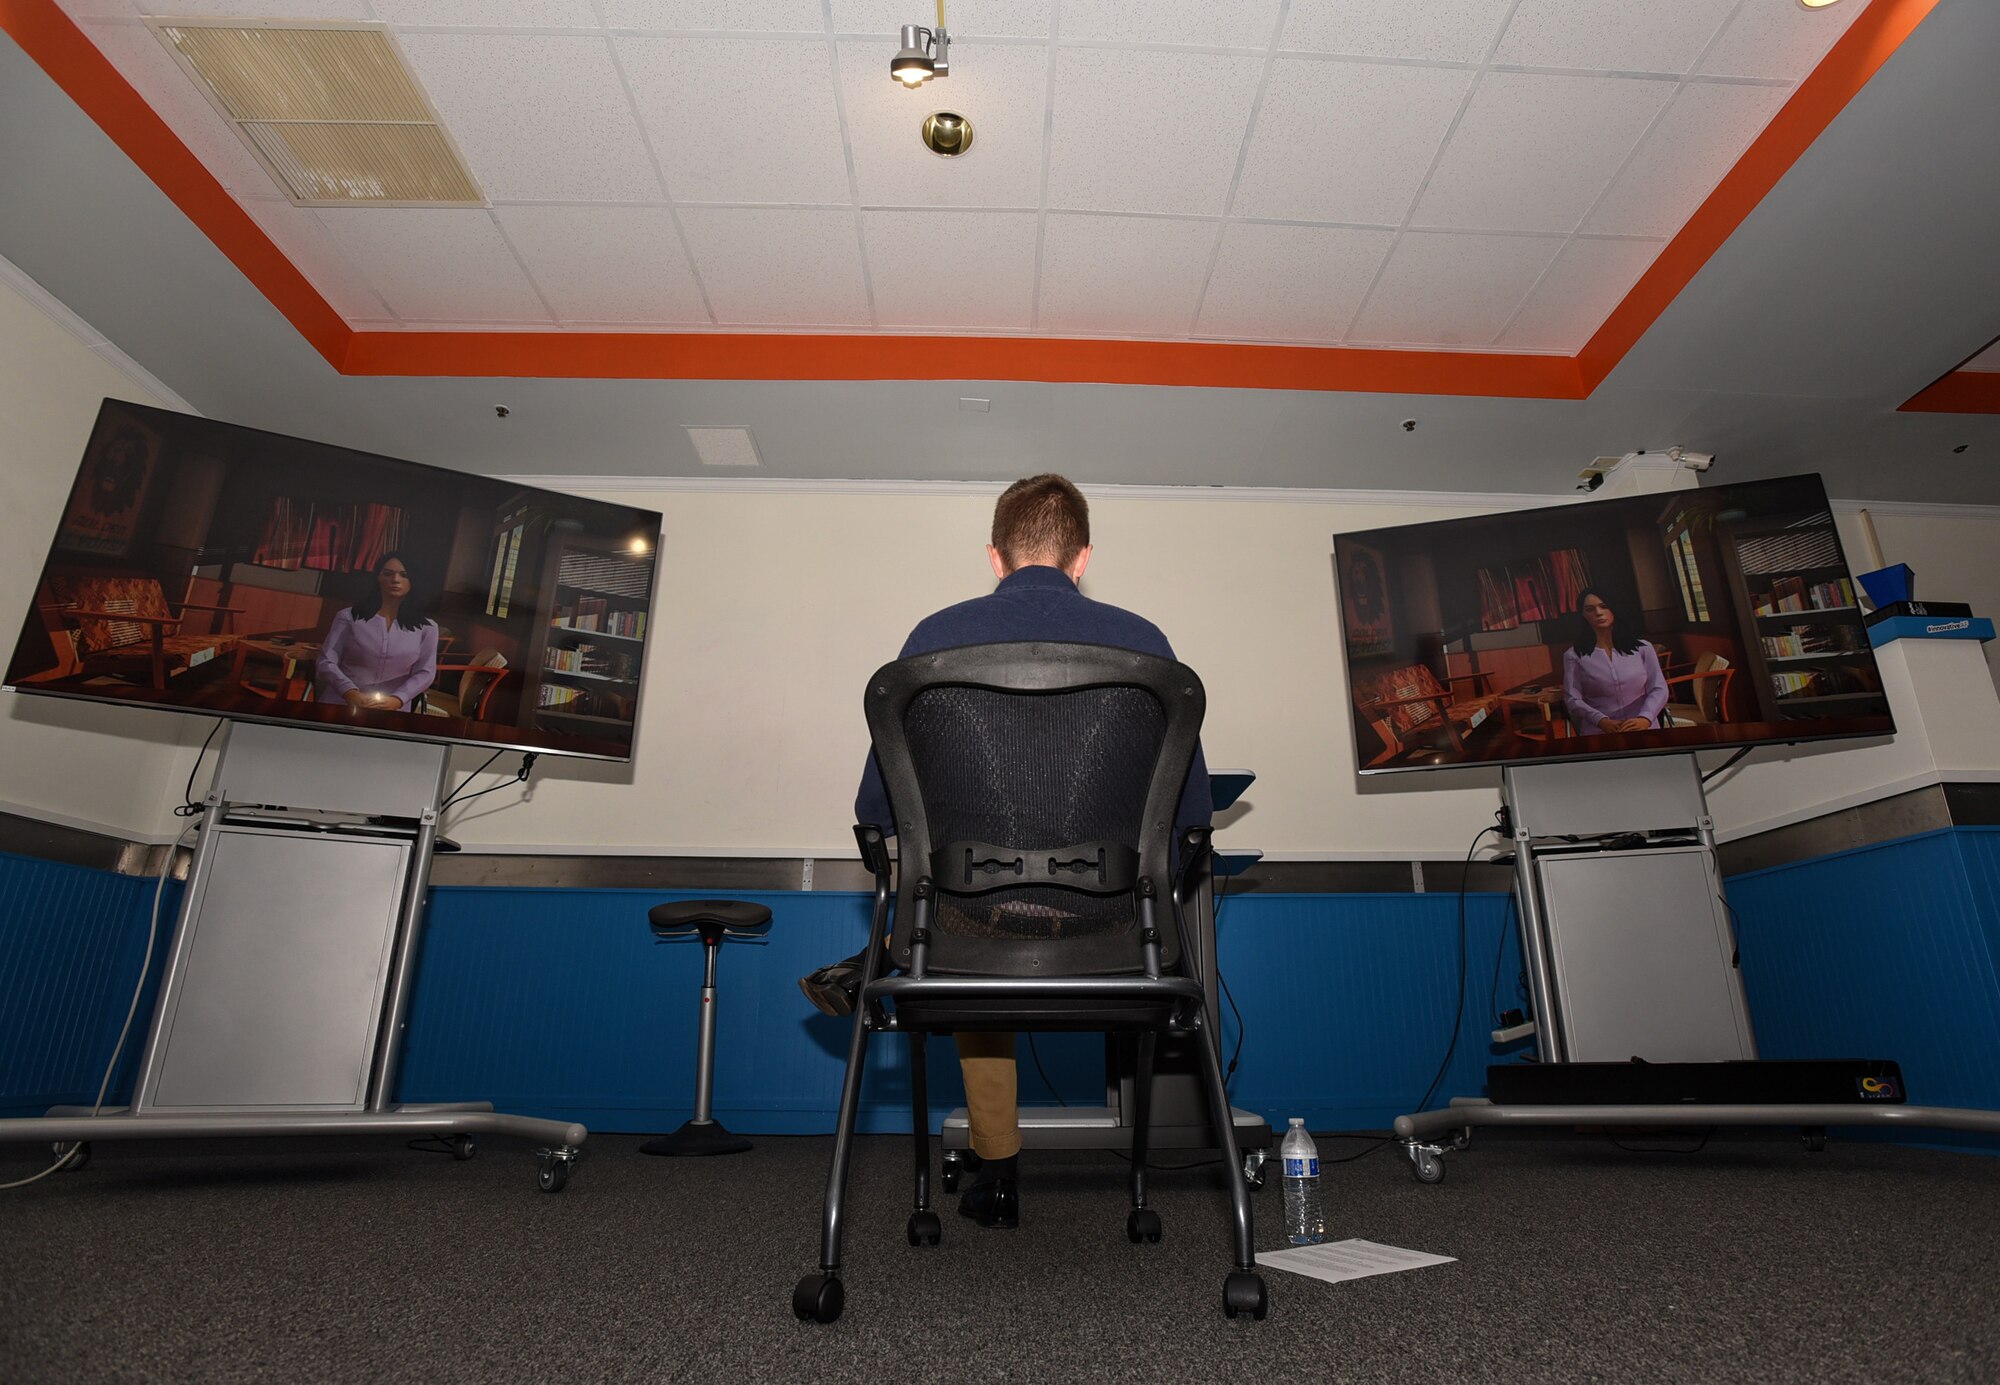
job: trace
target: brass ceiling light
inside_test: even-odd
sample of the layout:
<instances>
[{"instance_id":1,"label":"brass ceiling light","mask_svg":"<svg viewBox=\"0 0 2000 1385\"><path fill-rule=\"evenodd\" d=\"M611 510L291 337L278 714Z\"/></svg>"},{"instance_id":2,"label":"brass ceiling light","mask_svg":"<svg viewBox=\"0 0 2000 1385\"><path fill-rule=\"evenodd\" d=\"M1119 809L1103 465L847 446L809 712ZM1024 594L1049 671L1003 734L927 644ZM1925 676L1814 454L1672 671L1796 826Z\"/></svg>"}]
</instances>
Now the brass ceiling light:
<instances>
[{"instance_id":1,"label":"brass ceiling light","mask_svg":"<svg viewBox=\"0 0 2000 1385\"><path fill-rule=\"evenodd\" d=\"M1837 0L1798 0L1802 7L1811 10L1826 8L1837 2Z\"/></svg>"},{"instance_id":2,"label":"brass ceiling light","mask_svg":"<svg viewBox=\"0 0 2000 1385\"><path fill-rule=\"evenodd\" d=\"M933 153L946 158L954 158L967 153L972 144L974 132L971 122L957 112L937 111L927 117L923 123L920 136L925 146Z\"/></svg>"},{"instance_id":3,"label":"brass ceiling light","mask_svg":"<svg viewBox=\"0 0 2000 1385\"><path fill-rule=\"evenodd\" d=\"M901 48L890 62L891 77L911 89L930 79L949 75L948 53L950 40L945 27L944 0L937 0L937 24L935 30L916 25L901 25Z\"/></svg>"}]
</instances>

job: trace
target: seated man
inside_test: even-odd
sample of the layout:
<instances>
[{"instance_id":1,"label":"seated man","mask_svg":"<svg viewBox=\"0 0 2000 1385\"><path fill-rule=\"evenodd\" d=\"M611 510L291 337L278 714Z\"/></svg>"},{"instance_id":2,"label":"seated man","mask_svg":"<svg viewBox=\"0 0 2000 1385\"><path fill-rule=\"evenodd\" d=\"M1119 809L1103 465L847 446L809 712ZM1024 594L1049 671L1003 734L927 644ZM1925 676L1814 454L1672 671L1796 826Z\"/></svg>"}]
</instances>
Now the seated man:
<instances>
[{"instance_id":1,"label":"seated man","mask_svg":"<svg viewBox=\"0 0 2000 1385\"><path fill-rule=\"evenodd\" d=\"M993 593L949 607L921 621L906 641L898 658L969 645L1025 641L1049 641L1105 645L1173 659L1167 638L1150 622L1123 609L1084 598L1077 588L1092 555L1087 502L1074 485L1060 476L1045 474L1014 482L997 501L987 553L999 585ZM956 1035L970 1116L972 1149L983 1162L977 1178L961 1197L959 1211L986 1226L1018 1226L1017 1155L1022 1144L1017 1117L1016 1035L981 1032ZM800 987L821 1011L834 1015L851 1013L866 957L858 955L802 978ZM895 819L872 751L856 799L856 819L893 834ZM1175 834L1210 821L1210 790L1203 757L1197 748L1177 814Z\"/></svg>"}]
</instances>

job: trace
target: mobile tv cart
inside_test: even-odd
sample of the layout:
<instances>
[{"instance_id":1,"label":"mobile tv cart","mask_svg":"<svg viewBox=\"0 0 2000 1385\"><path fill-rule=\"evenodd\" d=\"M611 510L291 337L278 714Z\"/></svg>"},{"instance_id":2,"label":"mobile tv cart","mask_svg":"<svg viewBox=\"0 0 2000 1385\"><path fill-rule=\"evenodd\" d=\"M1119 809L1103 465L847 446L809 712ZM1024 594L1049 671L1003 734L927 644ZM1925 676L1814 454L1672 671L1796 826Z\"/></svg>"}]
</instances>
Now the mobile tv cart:
<instances>
[{"instance_id":1,"label":"mobile tv cart","mask_svg":"<svg viewBox=\"0 0 2000 1385\"><path fill-rule=\"evenodd\" d=\"M1496 1044L1533 1036L1539 1064L1521 1070L1546 1099L1533 1102L1456 1097L1446 1108L1396 1117L1393 1128L1420 1183L1441 1182L1447 1150L1466 1148L1474 1126L1796 1126L1815 1150L1829 1125L1905 1126L2000 1133L2000 1112L1905 1105L1895 1084L1871 1101L1857 1086L1862 1075L1897 1071L1890 1063L1759 1063L1699 769L1692 754L1632 759L1505 767L1501 788L1511 834L1516 912L1533 1016L1522 1024L1492 1033ZM1632 1087L1635 1100L1603 1101L1606 1085ZM1611 1064L1630 1065L1643 1076L1621 1085ZM1797 1082L1799 1099L1770 1099Z\"/></svg>"},{"instance_id":2,"label":"mobile tv cart","mask_svg":"<svg viewBox=\"0 0 2000 1385\"><path fill-rule=\"evenodd\" d=\"M456 1158L471 1158L477 1135L513 1135L541 1143L538 1186L560 1192L588 1134L581 1124L495 1113L489 1103L393 1105L449 754L446 746L233 722L219 756L130 1106L93 1115L88 1107L57 1107L41 1118L0 1120L0 1141L49 1140L79 1168L96 1140L335 1135L433 1136L449 1141Z\"/></svg>"},{"instance_id":3,"label":"mobile tv cart","mask_svg":"<svg viewBox=\"0 0 2000 1385\"><path fill-rule=\"evenodd\" d=\"M1017 1113L1024 1149L1130 1151L1136 1098L1136 1041L1129 1036L1106 1035L1104 1106L1024 1107ZM1147 1137L1149 1149L1198 1151L1218 1148L1211 1122L1195 1044L1205 1041L1199 1035L1160 1039L1156 1050ZM1205 1015L1220 1015L1213 880L1237 874L1260 858L1258 852L1212 852L1206 867L1193 873L1182 902L1205 992ZM1232 1123L1251 1187L1261 1187L1272 1140L1270 1123L1255 1113L1231 1107ZM963 1171L972 1164L969 1113L961 1106L945 1117L941 1131L943 1190L956 1191ZM1212 809L1219 812L1235 803L1256 777L1252 771L1211 770Z\"/></svg>"}]
</instances>

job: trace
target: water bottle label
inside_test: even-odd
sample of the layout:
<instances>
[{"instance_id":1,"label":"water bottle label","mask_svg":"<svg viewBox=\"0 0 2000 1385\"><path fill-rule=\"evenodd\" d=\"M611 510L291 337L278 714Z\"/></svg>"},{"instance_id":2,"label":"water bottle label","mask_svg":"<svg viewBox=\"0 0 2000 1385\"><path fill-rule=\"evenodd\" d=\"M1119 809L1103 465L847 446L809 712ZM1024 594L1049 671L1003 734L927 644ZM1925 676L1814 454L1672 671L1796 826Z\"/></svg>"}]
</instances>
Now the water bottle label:
<instances>
[{"instance_id":1,"label":"water bottle label","mask_svg":"<svg viewBox=\"0 0 2000 1385\"><path fill-rule=\"evenodd\" d=\"M1284 1176L1288 1178L1308 1177L1317 1179L1320 1175L1319 1160L1315 1157L1310 1159L1294 1158L1284 1158Z\"/></svg>"}]
</instances>

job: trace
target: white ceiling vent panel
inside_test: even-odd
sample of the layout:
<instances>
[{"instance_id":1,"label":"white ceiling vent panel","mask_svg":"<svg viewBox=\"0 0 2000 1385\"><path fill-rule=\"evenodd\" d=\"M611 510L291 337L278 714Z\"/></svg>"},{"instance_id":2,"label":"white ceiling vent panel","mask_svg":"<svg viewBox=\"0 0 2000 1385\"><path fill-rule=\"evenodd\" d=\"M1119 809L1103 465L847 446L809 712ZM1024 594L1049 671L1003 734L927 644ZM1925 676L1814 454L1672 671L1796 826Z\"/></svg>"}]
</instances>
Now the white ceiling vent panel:
<instances>
[{"instance_id":1,"label":"white ceiling vent panel","mask_svg":"<svg viewBox=\"0 0 2000 1385\"><path fill-rule=\"evenodd\" d=\"M164 43L269 170L294 203L305 206L484 206L483 196L450 137L382 25L155 18L149 22Z\"/></svg>"}]
</instances>

